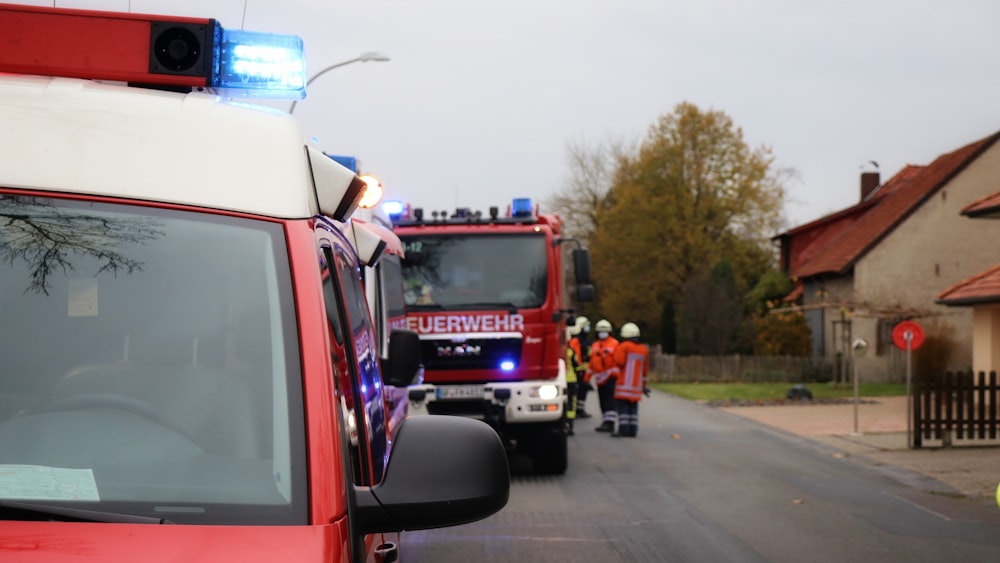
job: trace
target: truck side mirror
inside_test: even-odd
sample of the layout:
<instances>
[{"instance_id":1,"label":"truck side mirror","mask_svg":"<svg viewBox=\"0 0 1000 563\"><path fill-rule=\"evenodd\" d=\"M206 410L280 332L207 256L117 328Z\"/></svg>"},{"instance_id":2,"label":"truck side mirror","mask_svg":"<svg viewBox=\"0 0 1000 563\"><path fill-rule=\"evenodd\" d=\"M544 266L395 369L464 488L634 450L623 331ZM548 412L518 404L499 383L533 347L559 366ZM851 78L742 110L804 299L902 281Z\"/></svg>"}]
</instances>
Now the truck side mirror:
<instances>
[{"instance_id":1,"label":"truck side mirror","mask_svg":"<svg viewBox=\"0 0 1000 563\"><path fill-rule=\"evenodd\" d=\"M382 483L369 487L354 486L349 488L352 528L360 534L419 530L470 523L490 516L505 506L509 498L510 472L506 451L496 431L484 422L457 416L410 416L401 424L392 448Z\"/></svg>"},{"instance_id":2,"label":"truck side mirror","mask_svg":"<svg viewBox=\"0 0 1000 563\"><path fill-rule=\"evenodd\" d=\"M576 284L581 285L592 284L591 275L591 267L589 255L589 250L585 248L574 248L572 251Z\"/></svg>"},{"instance_id":3,"label":"truck side mirror","mask_svg":"<svg viewBox=\"0 0 1000 563\"><path fill-rule=\"evenodd\" d=\"M384 384L396 387L407 387L412 383L420 368L420 341L417 332L405 329L392 329L390 333L387 359L383 360L382 371Z\"/></svg>"},{"instance_id":4,"label":"truck side mirror","mask_svg":"<svg viewBox=\"0 0 1000 563\"><path fill-rule=\"evenodd\" d=\"M577 294L576 298L578 302L585 302L592 301L596 298L596 293L594 285L588 283L586 284L581 284L577 286Z\"/></svg>"}]
</instances>

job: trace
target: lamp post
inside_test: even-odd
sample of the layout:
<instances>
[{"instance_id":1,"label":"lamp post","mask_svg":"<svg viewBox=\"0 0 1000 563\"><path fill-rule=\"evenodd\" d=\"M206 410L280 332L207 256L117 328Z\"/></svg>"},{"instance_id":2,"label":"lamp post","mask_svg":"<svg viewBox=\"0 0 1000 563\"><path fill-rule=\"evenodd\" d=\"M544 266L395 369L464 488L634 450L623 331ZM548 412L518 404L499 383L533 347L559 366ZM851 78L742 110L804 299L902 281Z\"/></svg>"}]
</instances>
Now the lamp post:
<instances>
[{"instance_id":1,"label":"lamp post","mask_svg":"<svg viewBox=\"0 0 1000 563\"><path fill-rule=\"evenodd\" d=\"M371 61L382 62L391 60L388 56L377 52L365 52L355 58L331 65L324 68L307 80L306 84L306 88L318 78L333 69L357 62L366 62ZM298 100L294 100L289 110L289 114L293 113L297 104Z\"/></svg>"}]
</instances>

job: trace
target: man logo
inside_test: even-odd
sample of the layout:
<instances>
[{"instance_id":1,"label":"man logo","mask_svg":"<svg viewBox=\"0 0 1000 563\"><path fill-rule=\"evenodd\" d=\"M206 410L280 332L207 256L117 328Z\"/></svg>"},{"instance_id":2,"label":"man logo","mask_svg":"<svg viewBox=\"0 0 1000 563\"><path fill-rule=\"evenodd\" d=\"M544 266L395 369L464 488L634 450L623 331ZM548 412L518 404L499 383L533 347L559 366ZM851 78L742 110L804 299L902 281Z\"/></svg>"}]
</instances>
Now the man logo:
<instances>
[{"instance_id":1,"label":"man logo","mask_svg":"<svg viewBox=\"0 0 1000 563\"><path fill-rule=\"evenodd\" d=\"M479 356L481 352L481 346L477 346L466 344L456 344L458 345L446 346L437 346L437 357L466 357Z\"/></svg>"}]
</instances>

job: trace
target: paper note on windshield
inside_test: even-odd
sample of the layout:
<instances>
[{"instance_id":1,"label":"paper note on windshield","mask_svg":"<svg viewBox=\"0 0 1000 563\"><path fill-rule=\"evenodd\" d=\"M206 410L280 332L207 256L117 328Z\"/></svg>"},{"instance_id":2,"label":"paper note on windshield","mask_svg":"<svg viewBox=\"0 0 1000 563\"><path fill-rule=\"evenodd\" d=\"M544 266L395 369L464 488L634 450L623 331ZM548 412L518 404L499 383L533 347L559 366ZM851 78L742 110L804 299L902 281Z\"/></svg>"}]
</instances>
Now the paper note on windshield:
<instances>
[{"instance_id":1,"label":"paper note on windshield","mask_svg":"<svg viewBox=\"0 0 1000 563\"><path fill-rule=\"evenodd\" d=\"M94 278L70 278L68 281L68 295L69 299L68 308L68 313L70 317L90 316L98 316L98 281Z\"/></svg>"},{"instance_id":2,"label":"paper note on windshield","mask_svg":"<svg viewBox=\"0 0 1000 563\"><path fill-rule=\"evenodd\" d=\"M25 465L0 465L0 498L10 500L54 500L99 501L100 499L92 469L75 469Z\"/></svg>"}]
</instances>

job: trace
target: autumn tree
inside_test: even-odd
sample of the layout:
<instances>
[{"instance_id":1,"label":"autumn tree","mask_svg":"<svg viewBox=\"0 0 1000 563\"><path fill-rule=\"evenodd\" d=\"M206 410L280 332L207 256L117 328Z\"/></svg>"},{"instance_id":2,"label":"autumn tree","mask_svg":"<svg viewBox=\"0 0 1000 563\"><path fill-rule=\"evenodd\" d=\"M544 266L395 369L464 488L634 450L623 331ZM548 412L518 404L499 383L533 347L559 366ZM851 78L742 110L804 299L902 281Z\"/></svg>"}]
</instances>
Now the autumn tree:
<instances>
[{"instance_id":1,"label":"autumn tree","mask_svg":"<svg viewBox=\"0 0 1000 563\"><path fill-rule=\"evenodd\" d=\"M598 226L598 214L610 204L609 196L615 172L626 153L623 142L611 141L601 144L592 144L579 140L568 144L567 148L570 173L554 196L547 203L547 208L563 217L566 236L576 238L586 244Z\"/></svg>"},{"instance_id":2,"label":"autumn tree","mask_svg":"<svg viewBox=\"0 0 1000 563\"><path fill-rule=\"evenodd\" d=\"M702 111L692 103L682 103L651 126L637 153L623 157L618 163L605 207L598 210L590 244L601 310L617 324L630 320L644 327L659 327L664 304L673 299L678 305L684 284L703 274L724 257L732 267L737 291L743 296L774 261L770 237L779 227L784 194L768 147L749 148L740 129L721 111Z\"/></svg>"},{"instance_id":3,"label":"autumn tree","mask_svg":"<svg viewBox=\"0 0 1000 563\"><path fill-rule=\"evenodd\" d=\"M794 283L785 272L772 268L763 274L748 295L748 302L752 310L758 314L765 314L779 305L781 299L788 295L794 288Z\"/></svg>"},{"instance_id":4,"label":"autumn tree","mask_svg":"<svg viewBox=\"0 0 1000 563\"><path fill-rule=\"evenodd\" d=\"M758 315L753 318L754 330L754 355L809 356L812 348L811 331L803 314L799 311L781 311Z\"/></svg>"},{"instance_id":5,"label":"autumn tree","mask_svg":"<svg viewBox=\"0 0 1000 563\"><path fill-rule=\"evenodd\" d=\"M678 353L685 354L721 355L738 352L743 344L745 311L744 300L737 290L732 267L726 260L722 260L710 271L696 276L683 285L681 296L681 307L678 313Z\"/></svg>"},{"instance_id":6,"label":"autumn tree","mask_svg":"<svg viewBox=\"0 0 1000 563\"><path fill-rule=\"evenodd\" d=\"M668 300L662 305L658 339L662 352L666 354L677 354L677 325L674 302L673 300Z\"/></svg>"},{"instance_id":7,"label":"autumn tree","mask_svg":"<svg viewBox=\"0 0 1000 563\"><path fill-rule=\"evenodd\" d=\"M752 323L754 331L753 350L755 355L775 355L810 356L812 348L811 331L802 311L783 309L781 300L793 290L794 284L783 271L772 269L765 273L747 296L753 315Z\"/></svg>"}]
</instances>

